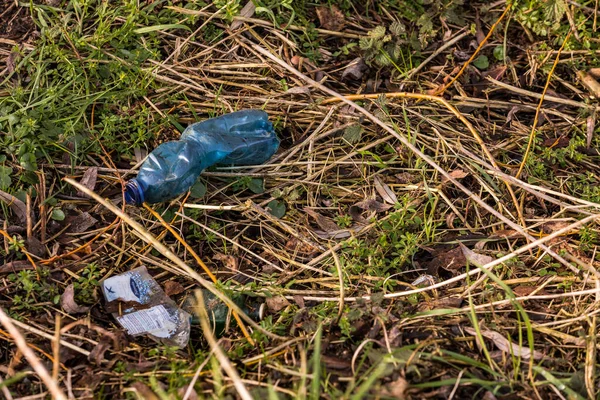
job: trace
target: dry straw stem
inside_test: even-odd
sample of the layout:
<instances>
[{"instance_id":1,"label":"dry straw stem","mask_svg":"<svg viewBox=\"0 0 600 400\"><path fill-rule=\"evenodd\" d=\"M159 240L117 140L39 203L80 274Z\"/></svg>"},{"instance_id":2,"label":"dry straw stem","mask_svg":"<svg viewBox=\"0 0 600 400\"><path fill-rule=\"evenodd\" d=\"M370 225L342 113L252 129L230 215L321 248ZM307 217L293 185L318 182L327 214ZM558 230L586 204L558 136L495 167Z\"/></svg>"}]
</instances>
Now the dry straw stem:
<instances>
[{"instance_id":1,"label":"dry straw stem","mask_svg":"<svg viewBox=\"0 0 600 400\"><path fill-rule=\"evenodd\" d=\"M46 386L54 399L63 400L67 400L67 397L59 387L57 382L52 378L47 370L40 361L33 351L29 348L25 339L18 329L13 323L11 318L6 314L4 310L0 307L0 321L9 333L20 351L25 357L31 366Z\"/></svg>"},{"instance_id":2,"label":"dry straw stem","mask_svg":"<svg viewBox=\"0 0 600 400\"><path fill-rule=\"evenodd\" d=\"M382 128L400 141L405 147L409 149L417 156L431 166L475 202L497 218L524 236L528 241L537 243L540 248L575 273L581 272L572 266L569 262L546 246L542 242L538 242L536 238L527 233L522 227L501 214L462 184L434 161L410 142L407 138L397 132L378 118L368 111L350 100L353 96L344 97L338 93L311 79L269 52L257 45L253 44L253 47L259 52L312 85L326 93L347 104L359 111L374 123ZM410 97L418 94L404 93L396 93L402 97ZM437 99L435 96L427 96ZM465 117L459 114L461 119Z\"/></svg>"},{"instance_id":3,"label":"dry straw stem","mask_svg":"<svg viewBox=\"0 0 600 400\"><path fill-rule=\"evenodd\" d=\"M394 92L392 93L383 93L386 98L407 98L437 102L443 105L465 125L482 149L484 153L494 167L494 168L499 169L494 157L489 151L483 140L473 126L470 121L445 99L438 96L415 93L401 92ZM520 207L513 190L508 182L504 181L518 214L519 219L522 225L525 226L525 224ZM345 99L350 100L376 99L378 98L383 94L366 94L367 95L352 95L344 96ZM340 101L341 97L338 95L332 98L326 99L320 103L322 104L326 104Z\"/></svg>"},{"instance_id":4,"label":"dry straw stem","mask_svg":"<svg viewBox=\"0 0 600 400\"><path fill-rule=\"evenodd\" d=\"M539 119L539 115L544 99L544 97L548 89L555 69L557 65L562 51L567 42L571 35L571 31L569 31L564 40L556 55L554 62L551 69L549 73L536 110L528 142L527 147L524 154L523 159L515 176L518 180L524 168L532 146L536 136L535 131Z\"/></svg>"},{"instance_id":5,"label":"dry straw stem","mask_svg":"<svg viewBox=\"0 0 600 400\"><path fill-rule=\"evenodd\" d=\"M281 60L261 47L254 44L253 48L281 66L304 80L308 83L347 104L359 111L372 121L395 137L407 148L430 165L435 169L450 182L451 182L476 203L525 237L532 243L523 247L527 249L538 246L544 251L553 257L562 264L574 272L579 273L580 271L572 266L569 262L552 250L543 244L548 237L537 240L526 232L521 226L515 223L498 212L479 197L463 185L428 156L422 152L408 140L365 109L351 101L347 98L317 82L309 78ZM514 257L516 250L506 259ZM484 267L489 268L489 264ZM587 221L587 218L581 221ZM326 300L334 300L330 298ZM524 251L521 250L518 254Z\"/></svg>"},{"instance_id":6,"label":"dry straw stem","mask_svg":"<svg viewBox=\"0 0 600 400\"><path fill-rule=\"evenodd\" d=\"M155 218L159 220L162 225L180 242L207 274L215 285L218 281L216 277L197 254L181 236L172 228L170 224L166 222L163 218L146 203L142 204ZM245 326L237 313L233 310L232 314L234 318L238 324L243 334L250 344L254 345L255 343L253 339L250 336Z\"/></svg>"},{"instance_id":7,"label":"dry straw stem","mask_svg":"<svg viewBox=\"0 0 600 400\"><path fill-rule=\"evenodd\" d=\"M451 86L462 74L479 53L485 44L489 39L493 33L498 24L502 21L509 11L511 9L512 3L508 3L506 8L497 21L493 24L488 33L471 56L463 65L457 74L445 85L436 92L437 96L443 94L447 88Z\"/></svg>"},{"instance_id":8,"label":"dry straw stem","mask_svg":"<svg viewBox=\"0 0 600 400\"><path fill-rule=\"evenodd\" d=\"M221 366L232 380L235 387L240 397L245 400L251 400L253 399L247 388L246 388L239 375L217 342L211 328L202 292L198 289L195 293L197 301L196 311L200 318L200 323L205 337Z\"/></svg>"},{"instance_id":9,"label":"dry straw stem","mask_svg":"<svg viewBox=\"0 0 600 400\"><path fill-rule=\"evenodd\" d=\"M182 275L187 276L196 281L203 287L207 289L241 317L252 327L273 339L282 340L283 338L264 329L249 317L227 296L217 289L213 283L203 278L175 254L170 251L165 245L160 242L149 232L142 226L128 215L109 201L105 199L73 179L67 178L63 178L66 182L72 185L79 190L85 193L108 209L123 220L126 224L130 226L139 237L151 245L164 256L170 260L179 268L176 272ZM169 267L167 270L172 271Z\"/></svg>"}]
</instances>

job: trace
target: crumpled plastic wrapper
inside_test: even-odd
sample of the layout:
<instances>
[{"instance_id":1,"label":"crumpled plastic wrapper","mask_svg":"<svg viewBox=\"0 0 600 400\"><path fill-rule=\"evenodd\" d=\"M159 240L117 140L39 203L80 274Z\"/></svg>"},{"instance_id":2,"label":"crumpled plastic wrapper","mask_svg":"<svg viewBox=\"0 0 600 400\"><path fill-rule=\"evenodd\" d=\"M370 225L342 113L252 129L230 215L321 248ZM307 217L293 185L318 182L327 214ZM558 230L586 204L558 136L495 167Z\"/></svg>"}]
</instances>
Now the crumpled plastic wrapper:
<instances>
[{"instance_id":1,"label":"crumpled plastic wrapper","mask_svg":"<svg viewBox=\"0 0 600 400\"><path fill-rule=\"evenodd\" d=\"M151 277L146 268L142 266L122 274L108 278L101 283L103 294L107 303L105 307L114 316L117 321L130 335L135 336L145 335L165 345L183 348L188 344L190 333L191 315L177 306L175 302L167 296L158 283Z\"/></svg>"}]
</instances>

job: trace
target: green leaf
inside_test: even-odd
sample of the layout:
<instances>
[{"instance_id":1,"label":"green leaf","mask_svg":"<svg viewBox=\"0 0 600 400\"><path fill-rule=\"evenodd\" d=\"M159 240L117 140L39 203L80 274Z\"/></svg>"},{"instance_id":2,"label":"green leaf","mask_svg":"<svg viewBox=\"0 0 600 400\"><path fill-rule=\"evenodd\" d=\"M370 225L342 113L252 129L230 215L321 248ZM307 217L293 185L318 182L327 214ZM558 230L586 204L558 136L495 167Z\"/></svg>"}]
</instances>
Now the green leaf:
<instances>
[{"instance_id":1,"label":"green leaf","mask_svg":"<svg viewBox=\"0 0 600 400\"><path fill-rule=\"evenodd\" d=\"M483 55L482 55L473 61L473 65L478 68L478 69L483 70L487 69L489 66L489 60L487 56Z\"/></svg>"},{"instance_id":2,"label":"green leaf","mask_svg":"<svg viewBox=\"0 0 600 400\"><path fill-rule=\"evenodd\" d=\"M504 47L502 46L496 46L493 51L493 55L496 60L500 61L504 60L505 56L504 51Z\"/></svg>"},{"instance_id":3,"label":"green leaf","mask_svg":"<svg viewBox=\"0 0 600 400\"><path fill-rule=\"evenodd\" d=\"M5 190L10 186L11 182L11 175L13 171L12 168L4 166L0 166L0 189Z\"/></svg>"},{"instance_id":4,"label":"green leaf","mask_svg":"<svg viewBox=\"0 0 600 400\"><path fill-rule=\"evenodd\" d=\"M19 160L20 163L23 168L29 171L33 171L37 170L37 166L35 154L28 152L22 155Z\"/></svg>"},{"instance_id":5,"label":"green leaf","mask_svg":"<svg viewBox=\"0 0 600 400\"><path fill-rule=\"evenodd\" d=\"M346 128L344 132L343 139L347 141L350 144L354 144L360 141L362 136L362 129L361 125L357 124L356 125L352 125Z\"/></svg>"},{"instance_id":6,"label":"green leaf","mask_svg":"<svg viewBox=\"0 0 600 400\"><path fill-rule=\"evenodd\" d=\"M267 208L272 215L278 218L282 218L285 215L286 211L286 207L284 203L276 200L273 200L267 204Z\"/></svg>"},{"instance_id":7,"label":"green leaf","mask_svg":"<svg viewBox=\"0 0 600 400\"><path fill-rule=\"evenodd\" d=\"M164 24L162 25L157 25L146 27L141 28L134 30L135 33L140 34L152 32L161 30L178 29L184 29L190 31L192 29L185 25L179 24Z\"/></svg>"},{"instance_id":8,"label":"green leaf","mask_svg":"<svg viewBox=\"0 0 600 400\"><path fill-rule=\"evenodd\" d=\"M259 194L264 192L264 183L263 179L259 178L254 178L250 180L248 184L248 188L255 194Z\"/></svg>"},{"instance_id":9,"label":"green leaf","mask_svg":"<svg viewBox=\"0 0 600 400\"><path fill-rule=\"evenodd\" d=\"M199 180L191 187L190 192L191 197L195 198L199 198L203 197L206 193L207 192L207 188L205 184L201 181Z\"/></svg>"},{"instance_id":10,"label":"green leaf","mask_svg":"<svg viewBox=\"0 0 600 400\"><path fill-rule=\"evenodd\" d=\"M56 221L62 221L65 219L65 215L63 211L62 210L58 208L54 208L52 211L51 218Z\"/></svg>"}]
</instances>

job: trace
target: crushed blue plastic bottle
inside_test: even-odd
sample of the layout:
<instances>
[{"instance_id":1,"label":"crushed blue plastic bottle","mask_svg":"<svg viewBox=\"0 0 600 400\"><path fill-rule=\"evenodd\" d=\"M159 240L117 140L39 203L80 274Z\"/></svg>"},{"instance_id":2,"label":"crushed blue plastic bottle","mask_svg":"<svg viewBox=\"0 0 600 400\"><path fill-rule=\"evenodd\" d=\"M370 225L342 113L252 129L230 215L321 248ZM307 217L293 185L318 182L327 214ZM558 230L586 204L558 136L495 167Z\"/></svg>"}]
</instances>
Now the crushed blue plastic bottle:
<instances>
[{"instance_id":1,"label":"crushed blue plastic bottle","mask_svg":"<svg viewBox=\"0 0 600 400\"><path fill-rule=\"evenodd\" d=\"M150 203L158 203L170 200L189 190L204 169L216 164L243 165L255 165L264 163L278 150L279 142L266 112L259 110L243 110L193 124L187 127L181 136L180 140L163 143L151 152L141 167L138 176L125 184L125 199L127 204L140 205L145 202Z\"/></svg>"}]
</instances>

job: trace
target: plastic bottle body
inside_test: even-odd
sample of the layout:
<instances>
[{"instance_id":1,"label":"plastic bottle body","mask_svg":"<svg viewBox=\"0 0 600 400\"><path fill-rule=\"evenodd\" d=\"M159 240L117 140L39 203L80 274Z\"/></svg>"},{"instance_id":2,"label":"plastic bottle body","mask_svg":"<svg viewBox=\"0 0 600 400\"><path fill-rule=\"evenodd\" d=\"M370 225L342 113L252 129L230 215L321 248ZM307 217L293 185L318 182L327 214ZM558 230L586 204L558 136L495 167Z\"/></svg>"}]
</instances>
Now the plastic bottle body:
<instances>
[{"instance_id":1,"label":"plastic bottle body","mask_svg":"<svg viewBox=\"0 0 600 400\"><path fill-rule=\"evenodd\" d=\"M155 203L166 201L176 197L188 190L196 181L203 170L217 163L240 165L260 164L268 160L277 150L279 142L265 112L256 110L244 110L190 125L183 133L180 140L164 143L155 149L142 165L138 176L127 183L125 197L128 204L139 205L144 202Z\"/></svg>"}]
</instances>

